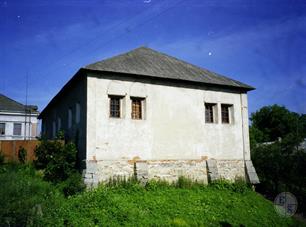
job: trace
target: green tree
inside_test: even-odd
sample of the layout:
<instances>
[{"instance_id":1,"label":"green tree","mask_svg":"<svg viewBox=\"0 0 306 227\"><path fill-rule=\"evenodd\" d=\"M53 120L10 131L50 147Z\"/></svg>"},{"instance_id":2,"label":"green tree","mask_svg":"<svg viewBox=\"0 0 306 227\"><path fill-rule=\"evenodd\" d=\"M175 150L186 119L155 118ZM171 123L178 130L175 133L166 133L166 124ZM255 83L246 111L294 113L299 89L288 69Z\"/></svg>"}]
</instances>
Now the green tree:
<instances>
[{"instance_id":1,"label":"green tree","mask_svg":"<svg viewBox=\"0 0 306 227\"><path fill-rule=\"evenodd\" d=\"M254 135L257 142L263 142L274 141L280 138L284 139L287 135L292 134L300 138L304 136L305 134L306 117L290 111L283 106L275 105L270 106L266 106L255 112L251 114L251 121L252 123L251 132L256 132L256 130L260 130L260 136L258 136L258 132Z\"/></svg>"},{"instance_id":2,"label":"green tree","mask_svg":"<svg viewBox=\"0 0 306 227\"><path fill-rule=\"evenodd\" d=\"M272 198L278 193L284 191L290 191L298 197L301 210L306 210L306 173L305 169L306 163L306 151L299 146L301 142L306 136L306 118L305 114L300 115L289 110L282 106L273 105L264 107L254 113L251 114L250 140L251 146L251 153L253 162L259 176L261 183L258 188L259 192L264 193Z\"/></svg>"}]
</instances>

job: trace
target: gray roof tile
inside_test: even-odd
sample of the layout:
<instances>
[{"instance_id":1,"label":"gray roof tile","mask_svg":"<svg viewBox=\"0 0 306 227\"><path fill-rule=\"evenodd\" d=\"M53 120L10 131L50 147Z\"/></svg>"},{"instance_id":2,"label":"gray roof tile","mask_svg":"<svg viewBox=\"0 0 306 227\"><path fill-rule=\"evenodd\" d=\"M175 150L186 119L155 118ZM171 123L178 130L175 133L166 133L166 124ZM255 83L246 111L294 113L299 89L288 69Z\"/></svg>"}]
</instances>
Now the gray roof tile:
<instances>
[{"instance_id":1,"label":"gray roof tile","mask_svg":"<svg viewBox=\"0 0 306 227\"><path fill-rule=\"evenodd\" d=\"M253 90L254 88L248 85L226 77L183 61L146 47L140 47L129 52L110 58L83 67L90 70L113 72L153 77L186 81L196 82L208 84L219 85L241 88L248 90Z\"/></svg>"},{"instance_id":2,"label":"gray roof tile","mask_svg":"<svg viewBox=\"0 0 306 227\"><path fill-rule=\"evenodd\" d=\"M10 98L2 94L0 94L0 111L20 112L25 112L25 108L27 107L28 111L30 108L31 112L37 112L37 106L32 106L30 105L26 106Z\"/></svg>"}]
</instances>

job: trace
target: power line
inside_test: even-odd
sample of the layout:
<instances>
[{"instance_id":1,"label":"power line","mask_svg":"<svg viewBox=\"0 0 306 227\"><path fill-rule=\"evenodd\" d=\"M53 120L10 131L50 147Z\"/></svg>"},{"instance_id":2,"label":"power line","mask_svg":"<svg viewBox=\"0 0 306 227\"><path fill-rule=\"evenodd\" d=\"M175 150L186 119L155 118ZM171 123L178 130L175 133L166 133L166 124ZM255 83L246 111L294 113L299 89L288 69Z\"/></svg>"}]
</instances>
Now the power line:
<instances>
[{"instance_id":1,"label":"power line","mask_svg":"<svg viewBox=\"0 0 306 227\"><path fill-rule=\"evenodd\" d=\"M26 132L27 120L27 112L28 106L27 108L28 104L27 105L28 101L28 70L26 73L26 77L25 92L25 114L24 129L24 140L26 140L26 134L27 130Z\"/></svg>"}]
</instances>

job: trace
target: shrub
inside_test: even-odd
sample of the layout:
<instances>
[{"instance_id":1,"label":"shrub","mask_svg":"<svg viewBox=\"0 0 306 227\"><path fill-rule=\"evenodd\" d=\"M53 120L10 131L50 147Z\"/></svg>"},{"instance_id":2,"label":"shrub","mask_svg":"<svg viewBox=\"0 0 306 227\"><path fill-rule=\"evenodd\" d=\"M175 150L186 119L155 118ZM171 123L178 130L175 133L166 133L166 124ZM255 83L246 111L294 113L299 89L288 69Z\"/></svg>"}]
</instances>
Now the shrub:
<instances>
[{"instance_id":1,"label":"shrub","mask_svg":"<svg viewBox=\"0 0 306 227\"><path fill-rule=\"evenodd\" d=\"M59 184L59 187L66 197L71 196L77 193L83 192L84 191L86 187L82 179L81 173L75 172L74 173L70 175L68 179Z\"/></svg>"},{"instance_id":2,"label":"shrub","mask_svg":"<svg viewBox=\"0 0 306 227\"><path fill-rule=\"evenodd\" d=\"M38 159L34 161L34 165L39 169L44 169L44 179L53 182L57 183L66 180L70 175L74 173L76 168L77 152L76 146L72 143L65 144L61 141L56 140L54 141L49 141L43 140L40 145L36 147L35 152L37 158Z\"/></svg>"},{"instance_id":3,"label":"shrub","mask_svg":"<svg viewBox=\"0 0 306 227\"><path fill-rule=\"evenodd\" d=\"M236 179L235 182L232 182L228 180L224 179L218 179L220 180L216 180L212 182L211 182L209 186L213 188L215 188L221 190L231 190L231 191L243 194L244 193L251 190L251 186L244 181L245 180L240 179Z\"/></svg>"},{"instance_id":4,"label":"shrub","mask_svg":"<svg viewBox=\"0 0 306 227\"><path fill-rule=\"evenodd\" d=\"M20 163L24 164L26 160L27 152L27 151L24 147L20 146L18 152L18 159Z\"/></svg>"},{"instance_id":5,"label":"shrub","mask_svg":"<svg viewBox=\"0 0 306 227\"><path fill-rule=\"evenodd\" d=\"M238 178L234 180L236 181L232 184L232 189L233 191L238 193L242 193L242 194L251 190L252 186L252 185L246 182L245 181L245 180L241 178Z\"/></svg>"},{"instance_id":6,"label":"shrub","mask_svg":"<svg viewBox=\"0 0 306 227\"><path fill-rule=\"evenodd\" d=\"M54 154L61 150L62 148L62 144L60 141L54 140L56 141L50 141L42 139L40 144L36 146L35 151L35 155L37 158L33 163L37 169L42 169L46 168L49 163L53 158Z\"/></svg>"}]
</instances>

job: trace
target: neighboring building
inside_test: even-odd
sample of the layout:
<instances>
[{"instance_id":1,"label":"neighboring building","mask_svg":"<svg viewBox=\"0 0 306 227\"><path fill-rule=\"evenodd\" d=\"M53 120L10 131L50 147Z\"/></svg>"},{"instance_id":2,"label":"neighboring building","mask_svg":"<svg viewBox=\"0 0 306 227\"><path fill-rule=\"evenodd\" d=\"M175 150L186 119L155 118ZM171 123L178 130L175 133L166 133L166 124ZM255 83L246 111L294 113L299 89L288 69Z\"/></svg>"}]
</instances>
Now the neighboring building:
<instances>
[{"instance_id":1,"label":"neighboring building","mask_svg":"<svg viewBox=\"0 0 306 227\"><path fill-rule=\"evenodd\" d=\"M49 138L53 138L59 130L64 130L66 138L76 141L79 151L79 159L86 162L85 177L85 182L94 185L101 181L105 181L114 176L130 176L137 173L137 178L175 180L181 175L205 182L221 177L233 180L238 177L246 178L246 169L251 182L256 183L258 179L250 159L247 92L255 88L193 65L145 47L141 47L127 53L89 65L80 69L51 101L39 116L42 120L42 132Z\"/></svg>"},{"instance_id":2,"label":"neighboring building","mask_svg":"<svg viewBox=\"0 0 306 227\"><path fill-rule=\"evenodd\" d=\"M37 118L39 114L37 106L27 105L27 106L13 100L7 97L0 93L0 140L29 140L36 139L37 135L37 128L38 120Z\"/></svg>"}]
</instances>

